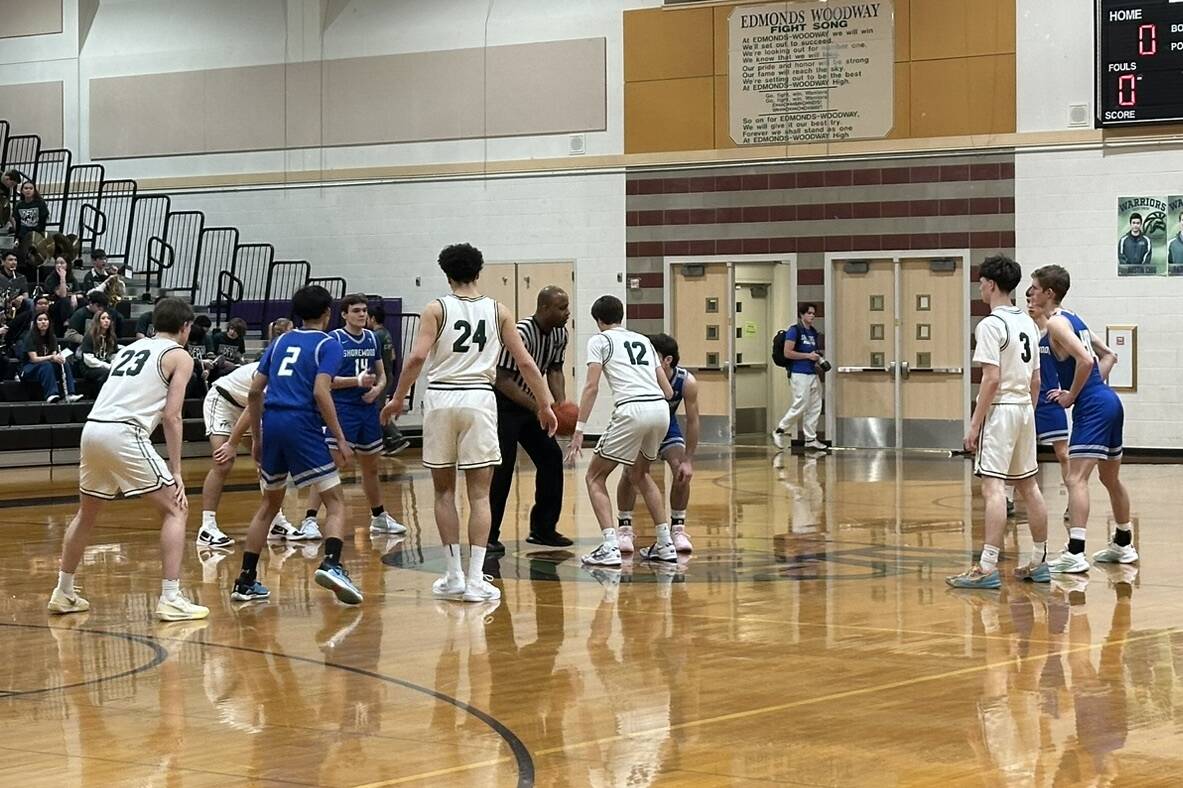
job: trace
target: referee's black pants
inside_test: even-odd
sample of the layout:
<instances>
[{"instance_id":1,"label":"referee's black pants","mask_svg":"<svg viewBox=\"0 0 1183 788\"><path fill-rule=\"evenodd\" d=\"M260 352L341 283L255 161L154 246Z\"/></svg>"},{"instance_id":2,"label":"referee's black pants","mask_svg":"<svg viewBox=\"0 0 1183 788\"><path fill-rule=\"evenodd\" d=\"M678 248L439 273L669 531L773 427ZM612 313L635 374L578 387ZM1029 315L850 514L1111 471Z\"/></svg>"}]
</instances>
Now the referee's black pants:
<instances>
[{"instance_id":1,"label":"referee's black pants","mask_svg":"<svg viewBox=\"0 0 1183 788\"><path fill-rule=\"evenodd\" d=\"M555 534L563 503L563 456L557 441L542 429L535 414L497 393L498 415L498 432L502 463L494 472L491 483L490 500L492 519L489 542L500 541L501 525L515 470L518 444L524 449L536 468L534 504L530 514L530 533L542 536Z\"/></svg>"}]
</instances>

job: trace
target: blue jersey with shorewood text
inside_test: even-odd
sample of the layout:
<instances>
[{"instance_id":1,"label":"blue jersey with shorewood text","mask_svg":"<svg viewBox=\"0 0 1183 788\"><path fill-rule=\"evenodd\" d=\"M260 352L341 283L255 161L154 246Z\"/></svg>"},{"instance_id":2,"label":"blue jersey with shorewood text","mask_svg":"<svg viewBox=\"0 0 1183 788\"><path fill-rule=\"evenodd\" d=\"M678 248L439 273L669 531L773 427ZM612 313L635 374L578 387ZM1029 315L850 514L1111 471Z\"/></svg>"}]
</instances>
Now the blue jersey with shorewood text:
<instances>
[{"instance_id":1,"label":"blue jersey with shorewood text","mask_svg":"<svg viewBox=\"0 0 1183 788\"><path fill-rule=\"evenodd\" d=\"M1060 308L1056 314L1067 319L1071 326L1073 332L1076 336L1092 354L1092 347L1091 334L1087 326L1079 316L1067 310ZM1070 355L1062 361L1053 355L1059 382L1066 388L1071 388L1076 372L1076 361L1074 356ZM1078 402L1096 390L1107 388L1100 374L1097 364L1094 360L1088 377L1084 386L1076 398Z\"/></svg>"},{"instance_id":2,"label":"blue jersey with shorewood text","mask_svg":"<svg viewBox=\"0 0 1183 788\"><path fill-rule=\"evenodd\" d=\"M683 402L683 387L688 373L686 369L679 366L675 368L674 374L670 382L674 396L670 398L669 402L671 419Z\"/></svg>"},{"instance_id":3,"label":"blue jersey with shorewood text","mask_svg":"<svg viewBox=\"0 0 1183 788\"><path fill-rule=\"evenodd\" d=\"M1050 335L1045 331L1039 342L1040 362L1040 382L1039 403L1045 402L1047 392L1060 388L1059 378L1056 363L1050 347Z\"/></svg>"},{"instance_id":4,"label":"blue jersey with shorewood text","mask_svg":"<svg viewBox=\"0 0 1183 788\"><path fill-rule=\"evenodd\" d=\"M373 332L368 329L363 329L360 335L351 334L346 328L338 328L331 333L339 342L342 348L342 360L334 375L338 377L354 377L367 373L376 373L376 362L382 358L378 342ZM369 404L363 402L362 397L369 389L355 386L333 390L332 395L336 405L361 406L369 407L378 405L377 402Z\"/></svg>"},{"instance_id":5,"label":"blue jersey with shorewood text","mask_svg":"<svg viewBox=\"0 0 1183 788\"><path fill-rule=\"evenodd\" d=\"M268 378L264 404L266 410L309 410L317 412L314 396L315 380L319 374L335 375L340 368L342 359L342 346L336 338L320 330L297 329L283 334L268 346L260 360L257 373Z\"/></svg>"}]
</instances>

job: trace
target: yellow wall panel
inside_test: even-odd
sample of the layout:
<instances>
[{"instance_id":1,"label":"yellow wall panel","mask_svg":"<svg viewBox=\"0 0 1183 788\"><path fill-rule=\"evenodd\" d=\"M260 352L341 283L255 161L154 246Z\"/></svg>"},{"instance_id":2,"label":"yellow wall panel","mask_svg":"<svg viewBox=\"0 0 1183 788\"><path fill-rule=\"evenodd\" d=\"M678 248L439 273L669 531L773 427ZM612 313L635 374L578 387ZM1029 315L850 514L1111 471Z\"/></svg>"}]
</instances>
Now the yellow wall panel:
<instances>
[{"instance_id":1,"label":"yellow wall panel","mask_svg":"<svg viewBox=\"0 0 1183 788\"><path fill-rule=\"evenodd\" d=\"M941 60L914 61L910 65L910 137L934 137L981 133L1006 133L1015 131L1015 61L1013 55L991 55L975 58L953 58Z\"/></svg>"},{"instance_id":2,"label":"yellow wall panel","mask_svg":"<svg viewBox=\"0 0 1183 788\"><path fill-rule=\"evenodd\" d=\"M910 34L911 60L940 59L1015 52L1015 0L911 0L909 29Z\"/></svg>"},{"instance_id":3,"label":"yellow wall panel","mask_svg":"<svg viewBox=\"0 0 1183 788\"><path fill-rule=\"evenodd\" d=\"M693 78L627 83L625 87L625 152L630 153L710 149L714 147L714 103L713 76Z\"/></svg>"},{"instance_id":4,"label":"yellow wall panel","mask_svg":"<svg viewBox=\"0 0 1183 788\"><path fill-rule=\"evenodd\" d=\"M666 11L657 8L624 12L624 77L626 83L641 81L703 76L710 76L714 71L713 8Z\"/></svg>"},{"instance_id":5,"label":"yellow wall panel","mask_svg":"<svg viewBox=\"0 0 1183 788\"><path fill-rule=\"evenodd\" d=\"M894 126L888 137L892 139L907 138L911 136L910 110L911 83L910 72L910 63L904 62L896 62L894 69Z\"/></svg>"},{"instance_id":6,"label":"yellow wall panel","mask_svg":"<svg viewBox=\"0 0 1183 788\"><path fill-rule=\"evenodd\" d=\"M714 62L714 74L719 75L729 74L729 48L730 42L729 17L735 6L716 6L714 10L713 20Z\"/></svg>"},{"instance_id":7,"label":"yellow wall panel","mask_svg":"<svg viewBox=\"0 0 1183 788\"><path fill-rule=\"evenodd\" d=\"M724 74L714 76L714 103L715 107L714 120L714 147L718 149L729 149L739 147L732 140L730 134L729 99L729 76Z\"/></svg>"}]
</instances>

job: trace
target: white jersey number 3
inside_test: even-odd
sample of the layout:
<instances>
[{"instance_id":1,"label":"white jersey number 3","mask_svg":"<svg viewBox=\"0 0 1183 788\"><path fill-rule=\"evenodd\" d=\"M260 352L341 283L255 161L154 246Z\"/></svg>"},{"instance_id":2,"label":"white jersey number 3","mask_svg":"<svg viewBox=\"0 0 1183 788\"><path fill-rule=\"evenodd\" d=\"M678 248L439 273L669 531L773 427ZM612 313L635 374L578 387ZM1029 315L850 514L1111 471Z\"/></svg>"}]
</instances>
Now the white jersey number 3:
<instances>
[{"instance_id":1,"label":"white jersey number 3","mask_svg":"<svg viewBox=\"0 0 1183 788\"><path fill-rule=\"evenodd\" d=\"M278 370L277 376L291 376L293 372L292 366L296 363L299 357L301 349L300 347L292 347L287 350Z\"/></svg>"}]
</instances>

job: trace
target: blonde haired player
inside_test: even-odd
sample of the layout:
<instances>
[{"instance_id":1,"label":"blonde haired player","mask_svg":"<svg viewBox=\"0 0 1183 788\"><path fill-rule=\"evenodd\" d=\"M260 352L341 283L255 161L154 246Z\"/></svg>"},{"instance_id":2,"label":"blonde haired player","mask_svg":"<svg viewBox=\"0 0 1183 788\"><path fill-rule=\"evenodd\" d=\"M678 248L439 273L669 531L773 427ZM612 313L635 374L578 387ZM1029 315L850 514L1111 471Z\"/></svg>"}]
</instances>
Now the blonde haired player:
<instances>
[{"instance_id":1,"label":"blonde haired player","mask_svg":"<svg viewBox=\"0 0 1183 788\"><path fill-rule=\"evenodd\" d=\"M482 252L468 244L455 244L442 249L438 260L453 292L426 306L411 352L406 358L396 391L380 414L383 424L402 413L407 393L427 364L427 391L425 397L423 463L431 471L435 495L435 514L448 565L445 574L433 583L434 596L477 603L499 599L501 591L485 579L483 568L491 524L490 485L494 469L501 464L494 388L495 372L502 345L510 352L538 405L538 421L551 437L557 427L548 386L522 341L507 307L480 294L476 284L483 266ZM468 528L470 559L467 576L462 571L455 491L457 470L464 470L470 509Z\"/></svg>"},{"instance_id":2,"label":"blonde haired player","mask_svg":"<svg viewBox=\"0 0 1183 788\"><path fill-rule=\"evenodd\" d=\"M982 495L985 500L985 541L979 562L965 573L947 578L948 584L956 588L995 589L1002 587L997 565L1006 523L1005 485L1012 482L1026 500L1034 547L1029 564L1016 568L1015 577L1034 582L1050 582L1050 571L1046 562L1047 510L1035 477L1037 472L1035 409L1040 387L1040 330L1026 312L1013 305L1013 291L1023 277L1018 263L1001 254L987 258L978 269L981 299L993 309L975 328L976 347L973 360L982 364L983 373L976 407L964 443L966 450L976 452L974 473L981 478Z\"/></svg>"},{"instance_id":3,"label":"blonde haired player","mask_svg":"<svg viewBox=\"0 0 1183 788\"><path fill-rule=\"evenodd\" d=\"M660 448L670 426L669 401L675 393L649 338L623 328L624 309L622 302L614 296L606 295L597 299L590 311L601 332L589 340L586 384L581 396L578 422L567 453L568 462L580 455L584 428L596 401L601 376L606 377L614 398L614 409L610 420L596 447L585 478L590 500L603 535L603 543L580 560L589 565L620 566L622 561L617 532L613 526L612 503L607 487L607 478L618 465L625 465L633 485L641 494L656 526L656 542L640 551L642 559L676 562L677 553L666 517L664 497L649 472L651 463L658 459Z\"/></svg>"},{"instance_id":4,"label":"blonde haired player","mask_svg":"<svg viewBox=\"0 0 1183 788\"><path fill-rule=\"evenodd\" d=\"M192 376L193 361L185 349L194 314L190 306L177 298L165 298L155 305L152 318L157 334L125 346L112 360L111 372L92 408L82 434L79 484L80 506L65 535L57 587L53 590L48 606L51 613L64 614L89 610L89 603L74 589L74 576L103 503L122 493L125 497L142 496L153 504L161 515L161 543L163 578L161 596L156 609L157 618L166 621L204 619L209 609L191 602L180 593L179 580L188 505L181 476L182 408L186 388ZM162 425L169 458L167 464L159 457L150 440L156 426Z\"/></svg>"}]
</instances>

